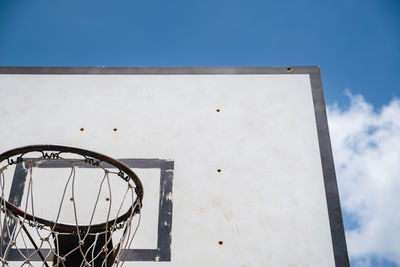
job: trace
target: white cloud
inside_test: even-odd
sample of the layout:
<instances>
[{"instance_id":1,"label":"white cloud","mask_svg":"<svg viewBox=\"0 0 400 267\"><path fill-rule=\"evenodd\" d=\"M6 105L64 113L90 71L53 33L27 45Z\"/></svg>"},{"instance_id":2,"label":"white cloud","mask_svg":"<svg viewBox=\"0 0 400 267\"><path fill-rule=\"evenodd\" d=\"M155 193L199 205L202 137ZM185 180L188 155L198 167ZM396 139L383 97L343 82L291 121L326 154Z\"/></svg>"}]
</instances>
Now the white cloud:
<instances>
[{"instance_id":1,"label":"white cloud","mask_svg":"<svg viewBox=\"0 0 400 267\"><path fill-rule=\"evenodd\" d=\"M328 116L342 207L352 218L357 220L357 226L346 230L346 235L349 253L352 259L358 259L366 264L371 256L392 261L400 265L400 101L395 99L379 110L374 110L373 106L365 102L362 96L347 92L350 99L350 107L344 110L336 105L328 106Z\"/></svg>"}]
</instances>

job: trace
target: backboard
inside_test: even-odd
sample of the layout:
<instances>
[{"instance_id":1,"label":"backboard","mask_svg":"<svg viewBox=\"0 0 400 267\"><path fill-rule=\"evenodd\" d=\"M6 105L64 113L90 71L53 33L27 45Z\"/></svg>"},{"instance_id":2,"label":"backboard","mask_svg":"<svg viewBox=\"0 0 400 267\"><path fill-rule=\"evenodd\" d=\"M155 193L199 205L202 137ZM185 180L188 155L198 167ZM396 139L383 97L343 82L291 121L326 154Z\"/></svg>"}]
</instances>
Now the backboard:
<instances>
[{"instance_id":1,"label":"backboard","mask_svg":"<svg viewBox=\"0 0 400 267\"><path fill-rule=\"evenodd\" d=\"M162 68L80 68L2 67L0 71L0 121L3 129L0 133L0 153L16 147L35 144L57 144L82 148L101 153L117 159L133 170L143 183L144 194L140 225L132 244L126 251L126 266L322 266L349 266L348 259L319 71L318 67L202 67ZM38 199L42 214L51 214L54 207L46 205L58 196L56 177L60 168L49 164L32 168L37 177L35 187L47 192ZM6 180L8 200L25 199L29 174L16 165L10 180ZM93 197L91 187L84 182L81 186L88 198ZM9 255L11 264L21 261L20 255L15 251ZM90 170L83 167L79 170L90 177ZM87 212L81 204L82 217ZM35 259L40 267L40 258Z\"/></svg>"}]
</instances>

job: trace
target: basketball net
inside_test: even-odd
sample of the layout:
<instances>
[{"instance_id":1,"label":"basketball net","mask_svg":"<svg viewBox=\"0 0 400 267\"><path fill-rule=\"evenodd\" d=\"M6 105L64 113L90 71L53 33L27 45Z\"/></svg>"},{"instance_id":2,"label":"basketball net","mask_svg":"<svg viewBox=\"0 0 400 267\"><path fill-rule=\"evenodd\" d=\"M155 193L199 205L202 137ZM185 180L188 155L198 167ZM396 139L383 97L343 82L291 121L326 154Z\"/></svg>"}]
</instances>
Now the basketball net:
<instances>
[{"instance_id":1,"label":"basketball net","mask_svg":"<svg viewBox=\"0 0 400 267\"><path fill-rule=\"evenodd\" d=\"M130 175L119 166L120 162L107 158L99 153L100 159L92 157L97 154L83 155L86 150L72 151L65 151L49 152L39 149L33 149L34 153L28 151L12 157L7 156L0 160L4 164L0 169L0 230L1 234L0 243L1 247L0 260L3 266L11 266L9 260L23 262L17 266L32 266L33 262L42 262L42 266L87 267L92 266L99 267L122 266L126 257L124 250L130 247L139 225L142 194L142 188L138 189L138 185L134 179L130 179ZM58 199L46 199L57 204L58 208L50 218L45 218L35 212L42 207L35 206L37 194L37 182L41 177L36 167L44 164L52 164L59 167L64 174L62 178L58 177L51 177L59 180L58 184L62 189ZM100 170L97 184L85 190L96 190L95 199L82 202L82 197L77 194L78 178L77 169L82 167ZM6 173L10 168L22 168L26 173L24 199L11 198L7 196L10 186ZM112 186L114 179L122 179L125 189L119 192L118 203L114 203L116 198L112 193ZM69 219L63 219L63 213L69 208L70 214ZM85 212L87 219L83 222L78 210ZM72 155L76 158L70 158L65 155ZM32 154L38 155L33 159ZM55 150L56 146L50 149Z\"/></svg>"}]
</instances>

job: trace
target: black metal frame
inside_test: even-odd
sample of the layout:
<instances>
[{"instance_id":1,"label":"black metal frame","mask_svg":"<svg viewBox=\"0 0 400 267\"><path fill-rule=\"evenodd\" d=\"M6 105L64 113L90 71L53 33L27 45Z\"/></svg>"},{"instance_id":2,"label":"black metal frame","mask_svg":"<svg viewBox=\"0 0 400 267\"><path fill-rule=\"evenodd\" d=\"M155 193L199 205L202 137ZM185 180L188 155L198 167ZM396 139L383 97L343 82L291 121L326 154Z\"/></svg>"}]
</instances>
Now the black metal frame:
<instances>
[{"instance_id":1,"label":"black metal frame","mask_svg":"<svg viewBox=\"0 0 400 267\"><path fill-rule=\"evenodd\" d=\"M174 162L170 160L156 159L123 158L118 160L130 168L137 169L160 169L159 185L160 183L159 192L160 198L158 199L159 205L157 236L157 242L156 247L145 249L127 249L122 251L124 258L126 255L126 261L156 261L163 262L171 260L171 243L172 211L172 201L169 197L172 193L173 181ZM20 206L24 185L27 180L27 170L23 168L22 163L17 163L10 191L9 202L11 202L16 206ZM69 163L64 161L45 160L31 164L33 168L63 168L70 167ZM24 259L16 249L11 249L8 257L9 261L20 261ZM22 250L22 253L33 254L31 261L42 261L38 253L34 254L34 249ZM94 166L84 163L76 162L75 168L94 168ZM49 249L40 249L42 255L49 255ZM112 166L105 165L110 169Z\"/></svg>"},{"instance_id":2,"label":"black metal frame","mask_svg":"<svg viewBox=\"0 0 400 267\"><path fill-rule=\"evenodd\" d=\"M207 75L245 75L268 74L291 75L303 74L309 75L311 85L319 144L321 160L329 218L333 251L336 266L349 266L349 262L345 237L342 215L337 184L328 126L319 68L315 66L262 67L15 67L11 66L9 67L0 67L0 74L44 74L55 75L59 74L82 75Z\"/></svg>"},{"instance_id":3,"label":"black metal frame","mask_svg":"<svg viewBox=\"0 0 400 267\"><path fill-rule=\"evenodd\" d=\"M99 153L79 148L57 145L32 145L30 146L16 148L0 154L0 163L6 160L8 165L17 164L23 162L24 155L30 152L41 152L43 159L52 159L57 160L64 153L72 153L80 155L85 158L85 163L94 166L99 166L101 162L107 163L119 170L118 174L123 180L127 181L132 180L135 185L136 198L134 202L127 212L115 219L108 222L89 226L83 225L70 225L57 223L26 213L11 203L0 197L0 202L2 206L5 202L6 208L14 214L23 218L31 223L37 224L39 223L50 227L54 230L60 232L69 233L76 232L78 227L81 232L89 231L93 233L106 231L110 231L109 226L125 221L134 214L140 212L140 207L142 206L143 192L143 187L141 181L132 170L122 163L114 159ZM12 158L16 156L16 160Z\"/></svg>"}]
</instances>

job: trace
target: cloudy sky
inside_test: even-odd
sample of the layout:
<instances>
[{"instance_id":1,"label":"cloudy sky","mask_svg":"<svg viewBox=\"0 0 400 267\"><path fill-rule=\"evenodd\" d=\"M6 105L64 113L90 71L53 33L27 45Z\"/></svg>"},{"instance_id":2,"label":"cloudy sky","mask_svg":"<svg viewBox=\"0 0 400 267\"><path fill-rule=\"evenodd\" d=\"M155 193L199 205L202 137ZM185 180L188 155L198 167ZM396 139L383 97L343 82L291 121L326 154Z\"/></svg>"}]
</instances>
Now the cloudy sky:
<instances>
[{"instance_id":1,"label":"cloudy sky","mask_svg":"<svg viewBox=\"0 0 400 267\"><path fill-rule=\"evenodd\" d=\"M400 266L400 216L397 208L400 198L400 80L398 66L400 59L400 2L396 0L364 0L344 1L307 0L299 1L242 0L174 0L166 1L148 0L144 1L130 0L107 1L103 0L70 1L40 0L30 1L0 0L0 65L5 66L220 66L257 65L276 66L299 65L320 65L328 111L330 128L344 217L348 247L352 266Z\"/></svg>"},{"instance_id":2,"label":"cloudy sky","mask_svg":"<svg viewBox=\"0 0 400 267\"><path fill-rule=\"evenodd\" d=\"M395 98L378 109L374 109L373 105L365 101L362 95L352 95L349 91L345 91L350 100L350 107L342 108L337 104L330 105L328 110L330 129L342 206L344 212L344 216L348 249L354 266L400 266L400 215L398 211L398 203L400 203L400 119L400 100Z\"/></svg>"}]
</instances>

